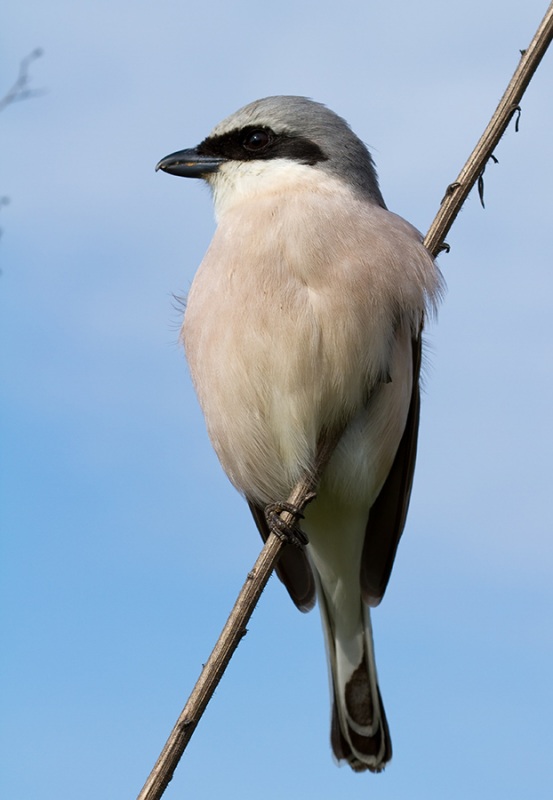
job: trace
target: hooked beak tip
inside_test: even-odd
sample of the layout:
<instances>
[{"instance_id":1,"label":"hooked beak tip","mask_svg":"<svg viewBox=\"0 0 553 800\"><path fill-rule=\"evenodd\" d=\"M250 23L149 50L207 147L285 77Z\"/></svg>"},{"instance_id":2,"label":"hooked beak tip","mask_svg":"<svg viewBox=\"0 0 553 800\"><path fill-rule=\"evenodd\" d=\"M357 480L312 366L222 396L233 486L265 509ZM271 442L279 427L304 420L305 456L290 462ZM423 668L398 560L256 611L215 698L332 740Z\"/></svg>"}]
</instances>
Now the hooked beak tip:
<instances>
[{"instance_id":1,"label":"hooked beak tip","mask_svg":"<svg viewBox=\"0 0 553 800\"><path fill-rule=\"evenodd\" d=\"M210 173L216 172L220 166L226 159L212 156L208 156L198 153L196 149L190 149L174 153L160 160L156 166L155 171L162 171L166 173L184 177L199 178L203 178Z\"/></svg>"}]
</instances>

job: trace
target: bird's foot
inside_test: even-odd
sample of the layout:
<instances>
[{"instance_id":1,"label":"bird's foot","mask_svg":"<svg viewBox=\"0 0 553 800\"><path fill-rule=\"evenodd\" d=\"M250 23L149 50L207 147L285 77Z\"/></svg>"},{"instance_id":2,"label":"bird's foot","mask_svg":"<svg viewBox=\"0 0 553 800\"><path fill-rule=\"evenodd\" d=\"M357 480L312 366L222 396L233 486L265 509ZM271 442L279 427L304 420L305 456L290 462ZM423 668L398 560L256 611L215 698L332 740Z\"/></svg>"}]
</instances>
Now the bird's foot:
<instances>
[{"instance_id":1,"label":"bird's foot","mask_svg":"<svg viewBox=\"0 0 553 800\"><path fill-rule=\"evenodd\" d=\"M308 543L308 537L302 530L300 526L299 520L303 519L304 515L301 508L291 503L285 502L275 502L267 505L264 510L265 518L269 527L270 531L275 533L279 538L297 547L303 548ZM283 511L292 517L291 521L286 521L280 516Z\"/></svg>"}]
</instances>

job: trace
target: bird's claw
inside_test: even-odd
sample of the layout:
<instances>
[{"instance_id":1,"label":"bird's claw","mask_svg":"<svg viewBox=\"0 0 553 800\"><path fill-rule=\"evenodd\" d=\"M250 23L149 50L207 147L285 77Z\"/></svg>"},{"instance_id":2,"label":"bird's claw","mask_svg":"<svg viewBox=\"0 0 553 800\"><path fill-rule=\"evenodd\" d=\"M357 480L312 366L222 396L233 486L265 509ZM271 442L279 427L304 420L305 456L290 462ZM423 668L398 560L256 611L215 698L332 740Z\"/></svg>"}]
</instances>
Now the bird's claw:
<instances>
[{"instance_id":1,"label":"bird's claw","mask_svg":"<svg viewBox=\"0 0 553 800\"><path fill-rule=\"evenodd\" d=\"M297 547L301 548L308 544L308 537L302 530L298 521L304 518L304 514L299 507L287 502L275 502L267 505L264 510L265 518L271 532L275 533L279 538ZM283 511L289 514L294 518L291 522L284 521L280 515Z\"/></svg>"}]
</instances>

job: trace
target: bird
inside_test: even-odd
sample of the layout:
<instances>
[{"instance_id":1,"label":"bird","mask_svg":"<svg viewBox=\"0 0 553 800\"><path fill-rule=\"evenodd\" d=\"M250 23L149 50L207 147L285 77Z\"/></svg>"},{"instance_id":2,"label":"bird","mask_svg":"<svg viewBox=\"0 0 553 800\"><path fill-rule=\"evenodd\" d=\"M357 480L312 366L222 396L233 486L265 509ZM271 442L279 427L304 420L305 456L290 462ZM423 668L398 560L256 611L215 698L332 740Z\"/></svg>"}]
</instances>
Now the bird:
<instances>
[{"instance_id":1,"label":"bird","mask_svg":"<svg viewBox=\"0 0 553 800\"><path fill-rule=\"evenodd\" d=\"M302 547L285 546L276 571L299 610L308 611L319 601L331 684L331 745L337 763L347 762L354 771L382 771L392 756L391 738L377 678L370 612L384 595L406 519L414 471L419 423L422 332L426 319L434 313L443 291L443 276L416 229L385 206L371 153L347 122L323 104L299 95L265 97L245 106L221 121L198 146L172 153L161 160L156 169L178 176L204 179L212 192L217 227L187 297L181 334L190 371L212 444L226 475L247 501L263 539L270 535L266 508L287 498L299 479L313 470L320 443L333 437L338 440L321 476L315 499L305 508L301 528L309 543Z\"/></svg>"}]
</instances>

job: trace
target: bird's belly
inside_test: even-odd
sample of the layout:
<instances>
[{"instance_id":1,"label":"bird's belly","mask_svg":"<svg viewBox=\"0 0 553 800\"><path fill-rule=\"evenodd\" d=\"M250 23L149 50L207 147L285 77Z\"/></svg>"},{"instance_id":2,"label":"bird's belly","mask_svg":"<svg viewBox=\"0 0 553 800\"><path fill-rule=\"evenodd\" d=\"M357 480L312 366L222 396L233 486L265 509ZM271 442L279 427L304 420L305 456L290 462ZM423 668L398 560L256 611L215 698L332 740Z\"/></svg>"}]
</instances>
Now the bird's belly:
<instances>
[{"instance_id":1,"label":"bird's belly","mask_svg":"<svg viewBox=\"0 0 553 800\"><path fill-rule=\"evenodd\" d=\"M290 489L313 461L319 433L326 422L332 421L343 405L343 399L338 397L333 402L329 388L340 368L321 362L319 334L308 318L291 320L279 307L262 310L259 302L251 314L242 313L238 325L234 309L220 307L201 321L201 337L192 333L196 323L194 306L189 304L185 318L184 335L187 357L211 440L224 469L236 487L250 499L265 503L288 496Z\"/></svg>"},{"instance_id":2,"label":"bird's belly","mask_svg":"<svg viewBox=\"0 0 553 800\"><path fill-rule=\"evenodd\" d=\"M331 483L350 493L360 473L377 475L371 482L380 481L382 455L391 441L396 448L393 418L399 404L401 411L398 426L402 432L407 411L403 412L403 398L410 395L410 375L402 376L403 365L394 366L397 332L390 322L373 321L366 309L370 307L365 295L360 299L343 274L337 286L331 272L316 286L298 271L262 271L225 258L219 243L211 248L195 278L188 299L183 328L187 358L213 446L230 480L249 499L262 504L286 498L303 473L312 466L321 432L349 424L353 434L341 444L334 463L341 465ZM384 389L394 402L388 403L391 411L367 401L376 386ZM388 378L393 370L399 380L389 389L381 381Z\"/></svg>"}]
</instances>

